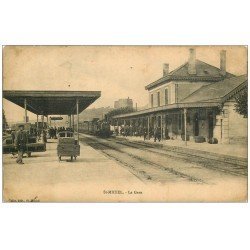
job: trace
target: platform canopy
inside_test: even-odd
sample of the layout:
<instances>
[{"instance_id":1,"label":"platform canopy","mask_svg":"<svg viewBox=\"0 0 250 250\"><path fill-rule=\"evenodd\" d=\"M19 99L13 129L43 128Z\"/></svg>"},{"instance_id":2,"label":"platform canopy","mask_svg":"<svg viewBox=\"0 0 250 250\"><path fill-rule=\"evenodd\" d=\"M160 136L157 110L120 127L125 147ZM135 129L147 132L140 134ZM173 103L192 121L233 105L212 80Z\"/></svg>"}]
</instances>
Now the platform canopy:
<instances>
[{"instance_id":1,"label":"platform canopy","mask_svg":"<svg viewBox=\"0 0 250 250\"><path fill-rule=\"evenodd\" d=\"M25 108L25 102L27 110L35 114L48 116L49 115L64 115L77 114L77 106L76 104L78 99L79 110L79 114L102 95L100 91L11 91L5 90L7 91L3 91L3 98L4 98L14 103L23 108Z\"/></svg>"}]
</instances>

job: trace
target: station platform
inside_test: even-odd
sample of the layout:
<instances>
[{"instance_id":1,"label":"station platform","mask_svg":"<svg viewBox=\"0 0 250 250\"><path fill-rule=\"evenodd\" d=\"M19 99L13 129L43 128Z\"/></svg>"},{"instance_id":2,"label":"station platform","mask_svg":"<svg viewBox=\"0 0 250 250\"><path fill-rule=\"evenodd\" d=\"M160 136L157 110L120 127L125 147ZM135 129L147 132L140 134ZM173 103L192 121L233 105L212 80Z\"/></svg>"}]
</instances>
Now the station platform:
<instances>
[{"instance_id":1,"label":"station platform","mask_svg":"<svg viewBox=\"0 0 250 250\"><path fill-rule=\"evenodd\" d=\"M222 155L220 156L237 157L247 159L248 155L248 145L238 144L210 144L206 142L202 143L196 143L193 141L187 141L187 145L185 145L185 142L181 140L165 140L158 142L159 141L154 142L154 138L149 139L151 140L145 140L145 142L143 137L128 136L126 137L122 136L118 136L118 138L122 138L133 141L138 141L147 143L152 144L160 144L164 146L176 147L179 148L191 150L203 153L208 153Z\"/></svg>"},{"instance_id":2,"label":"station platform","mask_svg":"<svg viewBox=\"0 0 250 250\"><path fill-rule=\"evenodd\" d=\"M104 194L104 191L115 190L120 190L125 191L128 187L138 189L146 184L141 182L138 178L114 161L104 156L103 154L87 145L80 143L81 151L81 155L71 162L69 158L63 156L61 162L58 161L56 148L57 144L57 140L48 140L46 152L33 153L31 157L23 157L24 164L20 165L16 163L16 158L11 155L3 155L3 182L4 186L3 199L5 202L14 201L28 201L33 200L43 202L80 202L84 201L88 202L107 201L127 200L126 195L121 196Z\"/></svg>"}]
</instances>

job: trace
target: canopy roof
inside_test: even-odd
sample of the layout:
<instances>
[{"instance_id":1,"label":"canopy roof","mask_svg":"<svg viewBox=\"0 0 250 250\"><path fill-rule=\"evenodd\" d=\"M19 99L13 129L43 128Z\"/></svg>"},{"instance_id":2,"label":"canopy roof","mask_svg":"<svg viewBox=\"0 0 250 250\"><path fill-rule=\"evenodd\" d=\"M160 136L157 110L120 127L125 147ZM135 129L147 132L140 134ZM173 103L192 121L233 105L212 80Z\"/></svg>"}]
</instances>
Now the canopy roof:
<instances>
[{"instance_id":1,"label":"canopy roof","mask_svg":"<svg viewBox=\"0 0 250 250\"><path fill-rule=\"evenodd\" d=\"M220 104L220 102L212 102L208 103L198 102L196 103L178 103L161 106L138 111L135 112L118 115L113 116L114 119L121 118L131 118L143 115L148 116L146 115L154 114L158 112L160 112L167 111L167 110L171 111L179 109L188 108L207 108L218 107Z\"/></svg>"},{"instance_id":2,"label":"canopy roof","mask_svg":"<svg viewBox=\"0 0 250 250\"><path fill-rule=\"evenodd\" d=\"M77 113L76 104L77 98L79 105L79 114L102 95L100 91L11 91L5 90L7 91L3 91L3 98L4 98L14 103L23 108L25 107L25 98L27 105L27 110L38 115L64 115L75 114Z\"/></svg>"}]
</instances>

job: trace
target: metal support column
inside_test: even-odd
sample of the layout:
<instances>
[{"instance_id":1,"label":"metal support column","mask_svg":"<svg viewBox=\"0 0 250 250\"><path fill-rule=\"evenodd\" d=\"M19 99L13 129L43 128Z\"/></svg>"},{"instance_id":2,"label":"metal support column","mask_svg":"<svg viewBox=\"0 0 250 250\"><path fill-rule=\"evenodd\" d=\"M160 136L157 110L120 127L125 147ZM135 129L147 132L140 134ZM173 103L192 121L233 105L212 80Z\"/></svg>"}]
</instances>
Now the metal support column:
<instances>
[{"instance_id":1,"label":"metal support column","mask_svg":"<svg viewBox=\"0 0 250 250\"><path fill-rule=\"evenodd\" d=\"M44 114L42 114L42 126L41 137L43 144L45 142L44 139Z\"/></svg>"},{"instance_id":2,"label":"metal support column","mask_svg":"<svg viewBox=\"0 0 250 250\"><path fill-rule=\"evenodd\" d=\"M165 132L166 130L166 115L164 115L166 114L162 115L163 126L162 130L163 128L163 137L165 140L166 136Z\"/></svg>"},{"instance_id":3,"label":"metal support column","mask_svg":"<svg viewBox=\"0 0 250 250\"><path fill-rule=\"evenodd\" d=\"M163 140L163 115L161 113L161 140Z\"/></svg>"},{"instance_id":4,"label":"metal support column","mask_svg":"<svg viewBox=\"0 0 250 250\"><path fill-rule=\"evenodd\" d=\"M187 110L188 109L184 108L184 126L185 140L185 144L187 147Z\"/></svg>"},{"instance_id":5,"label":"metal support column","mask_svg":"<svg viewBox=\"0 0 250 250\"><path fill-rule=\"evenodd\" d=\"M148 115L148 122L147 129L148 139L150 139L150 134L149 136L150 130L149 132L150 126L150 117Z\"/></svg>"},{"instance_id":6,"label":"metal support column","mask_svg":"<svg viewBox=\"0 0 250 250\"><path fill-rule=\"evenodd\" d=\"M42 129L44 129L44 115L42 115Z\"/></svg>"},{"instance_id":7,"label":"metal support column","mask_svg":"<svg viewBox=\"0 0 250 250\"><path fill-rule=\"evenodd\" d=\"M74 132L74 114L72 114L72 126Z\"/></svg>"},{"instance_id":8,"label":"metal support column","mask_svg":"<svg viewBox=\"0 0 250 250\"><path fill-rule=\"evenodd\" d=\"M71 128L71 115L68 115L69 124L69 128Z\"/></svg>"},{"instance_id":9,"label":"metal support column","mask_svg":"<svg viewBox=\"0 0 250 250\"><path fill-rule=\"evenodd\" d=\"M128 135L131 136L135 135L133 134L134 128L134 124L133 126L134 120L132 119L130 119L130 126L129 133L132 133Z\"/></svg>"},{"instance_id":10,"label":"metal support column","mask_svg":"<svg viewBox=\"0 0 250 250\"><path fill-rule=\"evenodd\" d=\"M118 132L117 136L118 135L120 131L119 130L119 121L118 120L120 119L117 119L117 134Z\"/></svg>"},{"instance_id":11,"label":"metal support column","mask_svg":"<svg viewBox=\"0 0 250 250\"><path fill-rule=\"evenodd\" d=\"M76 102L77 116L77 133L78 145L79 143L79 101L77 97Z\"/></svg>"},{"instance_id":12,"label":"metal support column","mask_svg":"<svg viewBox=\"0 0 250 250\"><path fill-rule=\"evenodd\" d=\"M27 101L25 97L24 101L25 115L24 120L25 118L25 123L27 123Z\"/></svg>"},{"instance_id":13,"label":"metal support column","mask_svg":"<svg viewBox=\"0 0 250 250\"><path fill-rule=\"evenodd\" d=\"M38 120L39 122L39 115L37 113L37 132L39 128Z\"/></svg>"},{"instance_id":14,"label":"metal support column","mask_svg":"<svg viewBox=\"0 0 250 250\"><path fill-rule=\"evenodd\" d=\"M221 117L220 122L221 133L220 137L222 138L220 138L222 143L223 133L223 120Z\"/></svg>"},{"instance_id":15,"label":"metal support column","mask_svg":"<svg viewBox=\"0 0 250 250\"><path fill-rule=\"evenodd\" d=\"M37 113L37 124L36 131L37 143L39 138L38 135L39 125L38 120L39 122L39 117Z\"/></svg>"}]
</instances>

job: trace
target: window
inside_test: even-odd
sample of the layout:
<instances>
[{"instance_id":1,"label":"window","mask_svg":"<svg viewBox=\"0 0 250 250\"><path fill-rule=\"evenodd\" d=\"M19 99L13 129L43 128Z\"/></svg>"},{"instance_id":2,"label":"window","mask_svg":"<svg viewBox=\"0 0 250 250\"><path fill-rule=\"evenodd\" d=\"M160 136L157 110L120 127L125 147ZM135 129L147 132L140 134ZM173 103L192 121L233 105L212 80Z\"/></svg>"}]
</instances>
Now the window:
<instances>
[{"instance_id":1,"label":"window","mask_svg":"<svg viewBox=\"0 0 250 250\"><path fill-rule=\"evenodd\" d=\"M151 107L153 107L153 94L151 94Z\"/></svg>"},{"instance_id":2,"label":"window","mask_svg":"<svg viewBox=\"0 0 250 250\"><path fill-rule=\"evenodd\" d=\"M157 92L157 105L160 106L160 92Z\"/></svg>"},{"instance_id":3,"label":"window","mask_svg":"<svg viewBox=\"0 0 250 250\"><path fill-rule=\"evenodd\" d=\"M169 104L168 93L168 89L166 87L165 92L165 105L168 105Z\"/></svg>"}]
</instances>

